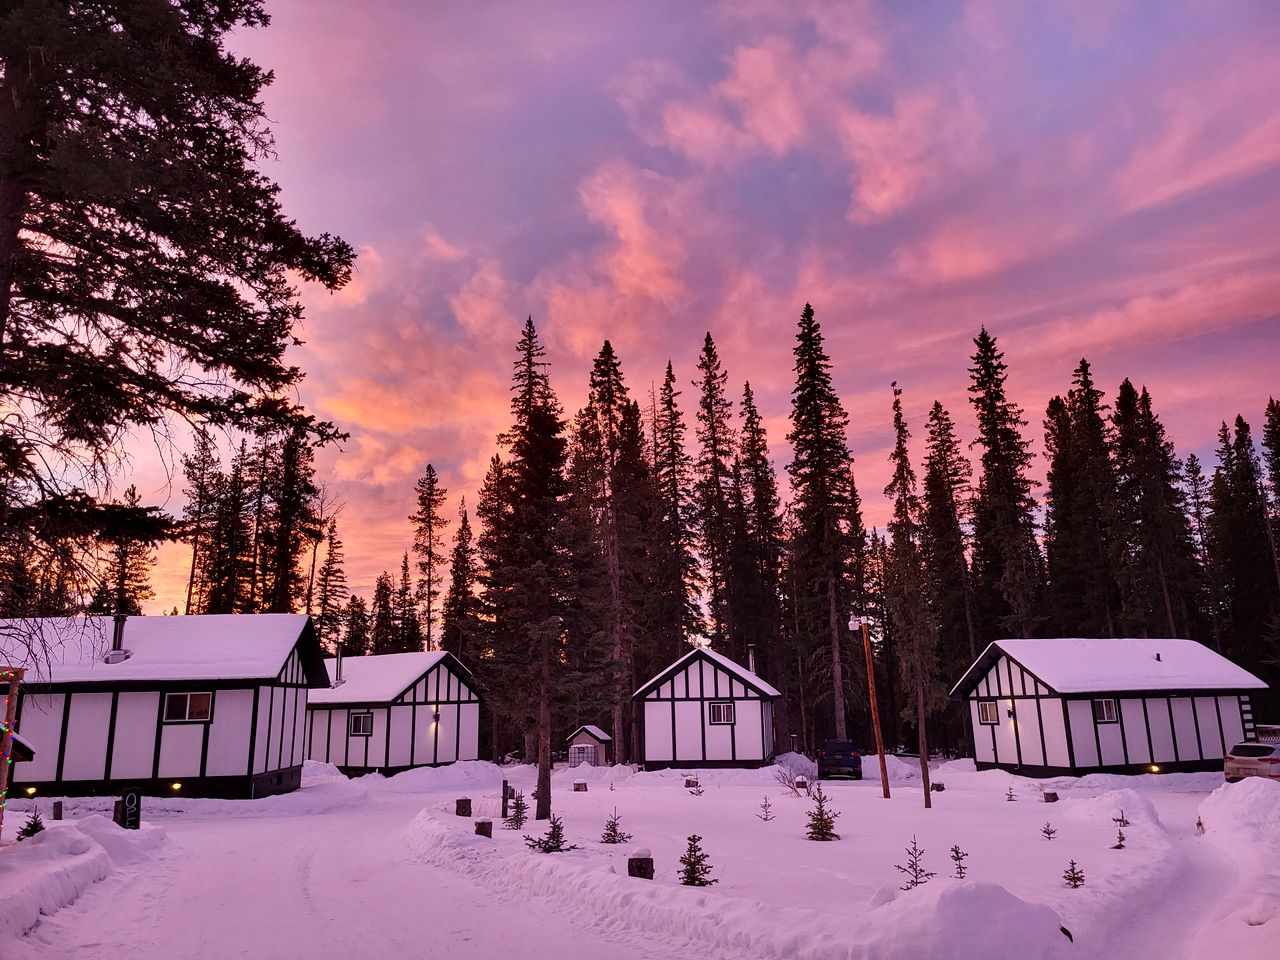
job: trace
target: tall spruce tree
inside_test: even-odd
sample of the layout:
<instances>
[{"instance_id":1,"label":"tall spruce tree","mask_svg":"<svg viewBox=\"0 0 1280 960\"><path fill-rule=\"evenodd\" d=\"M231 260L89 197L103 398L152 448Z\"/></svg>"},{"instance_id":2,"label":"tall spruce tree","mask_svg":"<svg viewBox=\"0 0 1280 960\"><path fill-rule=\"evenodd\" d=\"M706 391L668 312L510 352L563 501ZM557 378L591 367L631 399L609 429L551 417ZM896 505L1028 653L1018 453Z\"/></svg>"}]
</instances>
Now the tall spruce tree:
<instances>
[{"instance_id":1,"label":"tall spruce tree","mask_svg":"<svg viewBox=\"0 0 1280 960\"><path fill-rule=\"evenodd\" d=\"M410 570L409 556L407 552L402 556L400 578L396 588L393 603L395 627L395 648L397 652L419 652L423 650L424 639L418 609L417 596Z\"/></svg>"},{"instance_id":2,"label":"tall spruce tree","mask_svg":"<svg viewBox=\"0 0 1280 960\"><path fill-rule=\"evenodd\" d=\"M694 518L705 575L709 638L712 649L740 661L743 654L738 645L729 588L731 523L729 503L734 442L730 422L732 405L726 394L727 373L723 370L712 336L707 332L697 367L698 404L696 413L698 452L695 462Z\"/></svg>"},{"instance_id":3,"label":"tall spruce tree","mask_svg":"<svg viewBox=\"0 0 1280 960\"><path fill-rule=\"evenodd\" d=\"M200 428L195 431L193 453L182 456L182 465L186 486L186 504L183 511L185 539L192 550L183 612L189 614L202 610L209 585L203 578L197 579L197 572L202 570L201 562L207 552L212 552L213 546L210 535L215 507L215 487L221 468L216 445L207 429Z\"/></svg>"},{"instance_id":4,"label":"tall spruce tree","mask_svg":"<svg viewBox=\"0 0 1280 960\"><path fill-rule=\"evenodd\" d=\"M349 594L344 567L344 546L338 536L336 519L331 519L325 529L325 557L319 572L316 621L318 637L324 649L332 651L340 638L342 611Z\"/></svg>"},{"instance_id":5,"label":"tall spruce tree","mask_svg":"<svg viewBox=\"0 0 1280 960\"><path fill-rule=\"evenodd\" d=\"M419 575L419 593L422 605L422 621L426 650L434 649L436 641L437 601L443 579L444 545L443 531L449 521L442 516L447 490L442 486L434 466L428 462L423 475L415 484L417 509L409 518L415 529L413 549L417 557L417 567Z\"/></svg>"},{"instance_id":6,"label":"tall spruce tree","mask_svg":"<svg viewBox=\"0 0 1280 960\"><path fill-rule=\"evenodd\" d=\"M936 612L940 631L939 648L945 674L959 676L977 657L977 644L964 521L970 494L971 466L963 455L952 418L941 402L935 401L928 416L922 497L922 551L929 583L930 602Z\"/></svg>"},{"instance_id":7,"label":"tall spruce tree","mask_svg":"<svg viewBox=\"0 0 1280 960\"><path fill-rule=\"evenodd\" d=\"M202 613L235 613L250 612L250 584L253 576L252 539L252 519L250 511L250 494L246 479L250 453L246 442L242 440L227 472L217 477L214 486L214 509L211 541L213 548L201 561L205 568L200 575L208 588Z\"/></svg>"},{"instance_id":8,"label":"tall spruce tree","mask_svg":"<svg viewBox=\"0 0 1280 960\"><path fill-rule=\"evenodd\" d=\"M1003 636L1030 637L1036 635L1041 619L1043 574L1034 518L1033 483L1028 474L1032 456L1021 429L1027 424L1018 405L1008 398L1006 390L1007 366L995 339L984 327L976 338L969 390L977 418L982 473L974 506L974 541L972 570L978 625L985 643Z\"/></svg>"},{"instance_id":9,"label":"tall spruce tree","mask_svg":"<svg viewBox=\"0 0 1280 960\"><path fill-rule=\"evenodd\" d=\"M149 580L155 561L155 546L173 535L174 521L155 507L143 507L136 487L132 485L125 490L121 501L101 506L95 526L99 531L98 537L103 559L100 582L91 603L93 613L139 615L144 602L155 596Z\"/></svg>"},{"instance_id":10,"label":"tall spruce tree","mask_svg":"<svg viewBox=\"0 0 1280 960\"><path fill-rule=\"evenodd\" d=\"M391 576L386 570L376 578L370 614L369 650L373 655L381 655L400 652L394 602L394 588Z\"/></svg>"},{"instance_id":11,"label":"tall spruce tree","mask_svg":"<svg viewBox=\"0 0 1280 960\"><path fill-rule=\"evenodd\" d=\"M767 680L781 682L785 659L775 660L781 627L780 575L783 534L780 504L774 468L769 456L767 434L750 385L745 383L741 405L742 425L740 436L737 485L743 517L730 565L741 583L738 621L744 643L755 646L757 653L757 671Z\"/></svg>"},{"instance_id":12,"label":"tall spruce tree","mask_svg":"<svg viewBox=\"0 0 1280 960\"><path fill-rule=\"evenodd\" d=\"M268 521L259 533L262 541L261 560L263 583L262 610L273 613L290 613L296 610L303 595L305 584L301 563L307 544L321 534L315 506L319 491L314 481L314 447L305 430L298 427L288 432L279 445L278 455L269 459L267 473L262 479L271 508Z\"/></svg>"},{"instance_id":13,"label":"tall spruce tree","mask_svg":"<svg viewBox=\"0 0 1280 960\"><path fill-rule=\"evenodd\" d=\"M442 605L440 637L441 648L465 660L478 645L481 626L479 618L480 602L476 594L479 577L478 563L465 497L459 507L459 519L450 556L450 583Z\"/></svg>"},{"instance_id":14,"label":"tall spruce tree","mask_svg":"<svg viewBox=\"0 0 1280 960\"><path fill-rule=\"evenodd\" d=\"M367 606L363 598L352 595L349 600L343 613L342 638L345 654L351 656L364 656L373 652L370 631L370 620Z\"/></svg>"},{"instance_id":15,"label":"tall spruce tree","mask_svg":"<svg viewBox=\"0 0 1280 960\"><path fill-rule=\"evenodd\" d=\"M1208 486L1198 457L1192 452L1185 461L1182 480L1191 528L1196 562L1202 574L1201 595L1196 605L1205 611L1208 619L1211 642L1215 650L1222 651L1222 624L1223 608L1221 579L1210 546L1207 518L1209 493Z\"/></svg>"},{"instance_id":16,"label":"tall spruce tree","mask_svg":"<svg viewBox=\"0 0 1280 960\"><path fill-rule=\"evenodd\" d=\"M800 319L794 352L796 381L792 394L792 429L788 436L793 446L793 459L789 466L795 515L795 576L800 592L795 599L800 627L800 642L811 649L825 648L832 708L831 720L837 738L848 738L846 695L849 680L845 649L851 590L848 582L854 544L848 528L853 501L851 458L846 442L847 416L832 383L831 365L812 306L806 303Z\"/></svg>"}]
</instances>

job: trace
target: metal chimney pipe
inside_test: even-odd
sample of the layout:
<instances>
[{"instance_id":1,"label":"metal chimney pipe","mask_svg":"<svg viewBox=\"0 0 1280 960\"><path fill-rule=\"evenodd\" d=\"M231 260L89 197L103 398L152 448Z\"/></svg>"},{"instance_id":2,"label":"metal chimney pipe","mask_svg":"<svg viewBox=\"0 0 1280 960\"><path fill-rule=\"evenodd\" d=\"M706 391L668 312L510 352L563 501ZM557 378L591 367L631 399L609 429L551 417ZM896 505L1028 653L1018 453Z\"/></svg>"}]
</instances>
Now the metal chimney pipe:
<instances>
[{"instance_id":1,"label":"metal chimney pipe","mask_svg":"<svg viewBox=\"0 0 1280 960\"><path fill-rule=\"evenodd\" d=\"M337 686L342 683L343 647L343 643L340 639L336 644L336 652L335 675L333 686Z\"/></svg>"},{"instance_id":2,"label":"metal chimney pipe","mask_svg":"<svg viewBox=\"0 0 1280 960\"><path fill-rule=\"evenodd\" d=\"M748 659L748 668L750 672L755 673L756 671L755 643L751 643L747 645Z\"/></svg>"},{"instance_id":3,"label":"metal chimney pipe","mask_svg":"<svg viewBox=\"0 0 1280 960\"><path fill-rule=\"evenodd\" d=\"M118 652L123 650L123 639L125 624L128 617L124 614L118 613L113 616L114 625L111 651Z\"/></svg>"}]
</instances>

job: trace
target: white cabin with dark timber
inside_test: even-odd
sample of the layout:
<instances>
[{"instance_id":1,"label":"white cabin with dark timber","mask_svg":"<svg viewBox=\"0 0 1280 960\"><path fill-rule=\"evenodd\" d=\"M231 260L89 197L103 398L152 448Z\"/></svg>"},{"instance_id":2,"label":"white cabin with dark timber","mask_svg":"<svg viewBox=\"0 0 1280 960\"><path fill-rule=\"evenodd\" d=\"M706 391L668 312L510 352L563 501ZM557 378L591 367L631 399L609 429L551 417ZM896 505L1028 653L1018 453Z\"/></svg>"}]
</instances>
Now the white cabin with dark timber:
<instances>
[{"instance_id":1,"label":"white cabin with dark timber","mask_svg":"<svg viewBox=\"0 0 1280 960\"><path fill-rule=\"evenodd\" d=\"M435 766L479 758L480 698L470 671L451 653L438 651L327 659L325 665L333 682L330 688L314 691L309 703L307 727L307 758L337 765L346 774L354 776L376 771L387 776L419 766Z\"/></svg>"},{"instance_id":2,"label":"white cabin with dark timber","mask_svg":"<svg viewBox=\"0 0 1280 960\"><path fill-rule=\"evenodd\" d=\"M765 765L774 757L774 704L782 695L754 672L705 647L696 647L633 693L633 701L641 711L643 738L642 756L645 769L721 767L756 767Z\"/></svg>"},{"instance_id":3,"label":"white cabin with dark timber","mask_svg":"<svg viewBox=\"0 0 1280 960\"><path fill-rule=\"evenodd\" d=\"M596 725L587 724L579 727L566 738L568 749L568 761L571 768L581 765L596 766L608 765L610 761L609 752L612 745L612 737Z\"/></svg>"},{"instance_id":4,"label":"white cabin with dark timber","mask_svg":"<svg viewBox=\"0 0 1280 960\"><path fill-rule=\"evenodd\" d=\"M0 621L0 662L28 668L20 690L16 726L26 741L37 746L34 758L14 767L14 794L65 795L114 794L133 786L148 794L248 798L290 791L300 786L308 689L327 685L322 656L310 618L302 614L56 618Z\"/></svg>"},{"instance_id":5,"label":"white cabin with dark timber","mask_svg":"<svg viewBox=\"0 0 1280 960\"><path fill-rule=\"evenodd\" d=\"M1113 638L1101 639L1004 639L990 644L952 690L952 697L968 701L978 769L999 768L1029 776L1073 775L1099 771L1127 773L1218 769L1233 742L1256 739L1250 692L1266 689L1266 683L1200 643L1184 639Z\"/></svg>"}]
</instances>

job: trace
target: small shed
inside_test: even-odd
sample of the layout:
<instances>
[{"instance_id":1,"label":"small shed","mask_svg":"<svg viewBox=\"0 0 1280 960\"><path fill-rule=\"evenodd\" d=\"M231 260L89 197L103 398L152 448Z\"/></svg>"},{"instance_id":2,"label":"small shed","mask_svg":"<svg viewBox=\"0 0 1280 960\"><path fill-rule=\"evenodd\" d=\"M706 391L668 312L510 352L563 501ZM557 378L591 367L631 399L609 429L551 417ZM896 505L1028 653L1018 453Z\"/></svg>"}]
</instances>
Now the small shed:
<instances>
[{"instance_id":1,"label":"small shed","mask_svg":"<svg viewBox=\"0 0 1280 960\"><path fill-rule=\"evenodd\" d=\"M19 691L16 725L23 742L41 744L40 752L13 769L14 789L56 795L112 795L129 786L149 794L249 798L294 790L301 780L308 689L327 684L320 650L310 618L302 614L253 615L153 616L55 618L0 621L0 662L27 667L27 679Z\"/></svg>"},{"instance_id":2,"label":"small shed","mask_svg":"<svg viewBox=\"0 0 1280 960\"><path fill-rule=\"evenodd\" d=\"M750 767L765 766L775 755L774 730L774 704L782 694L751 670L706 647L697 646L642 686L632 696L641 716L643 739L642 755L645 770L672 768Z\"/></svg>"},{"instance_id":3,"label":"small shed","mask_svg":"<svg viewBox=\"0 0 1280 960\"><path fill-rule=\"evenodd\" d=\"M1195 641L1180 639L1122 638L1001 639L990 644L955 686L951 697L968 702L978 769L999 768L1030 776L1052 776L1102 772L1130 773L1220 769L1223 757L1234 742L1256 739L1250 692L1267 688L1265 683L1234 663Z\"/></svg>"},{"instance_id":4,"label":"small shed","mask_svg":"<svg viewBox=\"0 0 1280 960\"><path fill-rule=\"evenodd\" d=\"M570 766L575 767L580 765L603 766L610 762L609 752L612 745L612 738L597 726L588 724L579 727L567 739Z\"/></svg>"},{"instance_id":5,"label":"small shed","mask_svg":"<svg viewBox=\"0 0 1280 960\"><path fill-rule=\"evenodd\" d=\"M431 766L478 759L481 699L470 671L452 653L437 651L326 659L325 663L332 686L314 691L308 705L306 737L307 758L336 765L352 777L375 771L388 776L414 767Z\"/></svg>"}]
</instances>

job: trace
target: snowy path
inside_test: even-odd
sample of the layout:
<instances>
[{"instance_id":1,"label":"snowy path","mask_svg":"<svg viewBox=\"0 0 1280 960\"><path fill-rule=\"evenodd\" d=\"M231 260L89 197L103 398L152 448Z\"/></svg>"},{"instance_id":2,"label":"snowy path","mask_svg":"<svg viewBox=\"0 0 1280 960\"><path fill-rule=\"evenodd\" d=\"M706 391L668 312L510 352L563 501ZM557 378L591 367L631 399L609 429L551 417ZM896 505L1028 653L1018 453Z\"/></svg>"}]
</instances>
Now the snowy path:
<instances>
[{"instance_id":1,"label":"snowy path","mask_svg":"<svg viewBox=\"0 0 1280 960\"><path fill-rule=\"evenodd\" d=\"M409 860L403 845L402 828L422 806L421 800L407 798L301 819L242 820L233 833L219 820L166 821L169 848L156 859L122 872L90 889L74 906L46 920L5 960L156 960L175 956L190 960L330 958L521 958L533 955L634 960L654 960L695 956L687 945L649 942L628 944L611 938L624 934L580 926L533 903L499 902L464 877Z\"/></svg>"}]
</instances>

